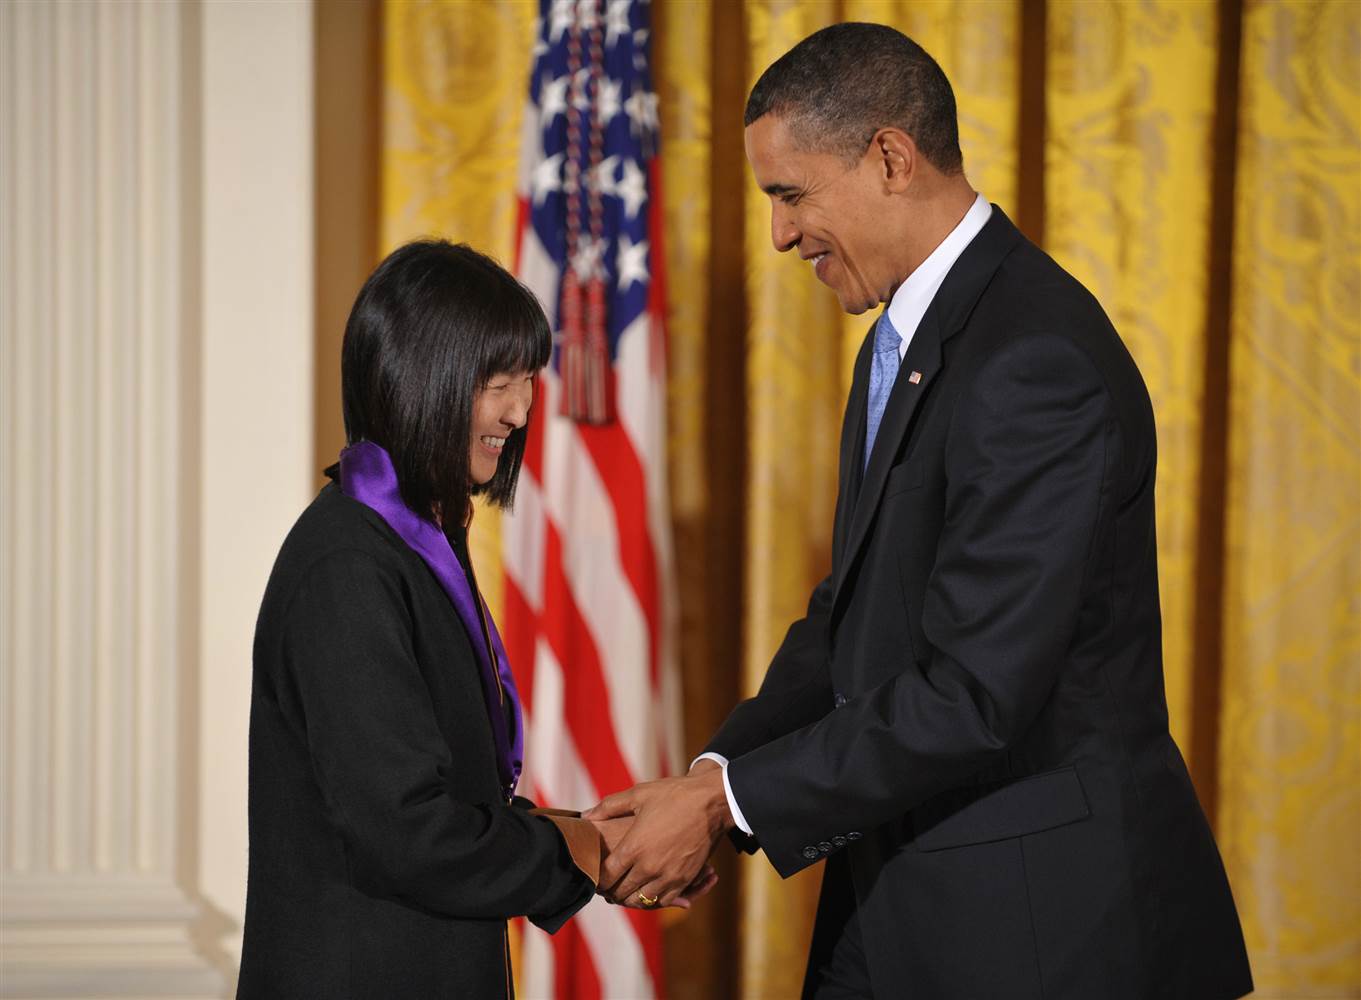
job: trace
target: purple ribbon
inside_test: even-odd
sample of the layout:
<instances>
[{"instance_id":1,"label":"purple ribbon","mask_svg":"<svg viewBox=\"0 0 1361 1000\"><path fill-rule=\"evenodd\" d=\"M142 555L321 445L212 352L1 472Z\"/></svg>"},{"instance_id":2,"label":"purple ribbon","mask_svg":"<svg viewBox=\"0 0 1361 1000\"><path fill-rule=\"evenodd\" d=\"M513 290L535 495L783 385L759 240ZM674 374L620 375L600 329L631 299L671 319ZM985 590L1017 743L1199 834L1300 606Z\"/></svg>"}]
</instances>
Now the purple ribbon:
<instances>
[{"instance_id":1,"label":"purple ribbon","mask_svg":"<svg viewBox=\"0 0 1361 1000\"><path fill-rule=\"evenodd\" d=\"M374 510L426 563L451 600L469 636L481 670L483 690L497 752L498 773L508 801L513 794L523 767L523 731L521 706L506 652L489 610L474 592L443 531L433 521L419 516L402 502L396 472L386 451L375 443L363 441L342 449L340 456L340 486L343 493ZM487 643L482 640L484 619L495 664L490 661ZM502 692L510 707L510 721L501 701Z\"/></svg>"}]
</instances>

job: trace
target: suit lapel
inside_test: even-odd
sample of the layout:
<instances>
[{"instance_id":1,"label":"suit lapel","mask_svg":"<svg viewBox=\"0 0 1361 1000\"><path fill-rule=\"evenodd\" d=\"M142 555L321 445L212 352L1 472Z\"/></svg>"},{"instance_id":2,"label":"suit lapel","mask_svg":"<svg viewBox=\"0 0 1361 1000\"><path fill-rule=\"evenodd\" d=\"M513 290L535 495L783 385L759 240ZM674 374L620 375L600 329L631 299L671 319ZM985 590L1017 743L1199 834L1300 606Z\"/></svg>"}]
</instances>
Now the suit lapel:
<instances>
[{"instance_id":1,"label":"suit lapel","mask_svg":"<svg viewBox=\"0 0 1361 1000\"><path fill-rule=\"evenodd\" d=\"M857 457L863 454L866 431L869 369L875 328L872 324L854 364L852 383L844 420L839 455L839 485L834 522L833 547L833 566L838 564L850 531L850 525L862 479L862 464Z\"/></svg>"},{"instance_id":2,"label":"suit lapel","mask_svg":"<svg viewBox=\"0 0 1361 1000\"><path fill-rule=\"evenodd\" d=\"M934 302L921 320L903 360L888 399L876 438L875 444L855 498L843 556L837 567L835 590L839 593L847 573L867 535L900 443L905 438L924 395L941 370L941 343L936 306ZM865 433L863 426L852 459L855 464L862 464ZM866 403L860 407L859 418L861 425L865 420Z\"/></svg>"},{"instance_id":3,"label":"suit lapel","mask_svg":"<svg viewBox=\"0 0 1361 1000\"><path fill-rule=\"evenodd\" d=\"M838 505L835 542L844 542L834 546L834 616L845 585L874 520L890 469L923 399L943 368L942 344L964 328L978 300L1007 254L1024 238L1000 209L994 205L991 218L954 264L921 321L904 358L886 406L870 459L862 479L858 475L858 466L863 460L868 384L869 347L863 348L857 363L850 412L858 429L843 431L841 463L841 495L847 510ZM848 492L846 487L859 481L859 488ZM856 438L848 450L847 438Z\"/></svg>"}]
</instances>

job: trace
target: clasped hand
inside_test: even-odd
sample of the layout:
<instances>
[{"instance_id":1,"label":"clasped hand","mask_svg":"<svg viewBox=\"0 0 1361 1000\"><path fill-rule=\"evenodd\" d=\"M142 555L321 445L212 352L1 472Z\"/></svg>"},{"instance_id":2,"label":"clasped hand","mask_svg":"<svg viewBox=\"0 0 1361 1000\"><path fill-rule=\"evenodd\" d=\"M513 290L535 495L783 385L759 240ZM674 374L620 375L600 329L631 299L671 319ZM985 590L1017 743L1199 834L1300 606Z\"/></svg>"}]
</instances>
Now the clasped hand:
<instances>
[{"instance_id":1,"label":"clasped hand","mask_svg":"<svg viewBox=\"0 0 1361 1000\"><path fill-rule=\"evenodd\" d=\"M709 892L718 878L707 862L721 836L734 825L725 799L720 768L699 766L689 776L648 781L606 798L582 816L596 823L606 842L607 854L602 865L598 891L613 903L639 908L666 907L688 908L693 900Z\"/></svg>"}]
</instances>

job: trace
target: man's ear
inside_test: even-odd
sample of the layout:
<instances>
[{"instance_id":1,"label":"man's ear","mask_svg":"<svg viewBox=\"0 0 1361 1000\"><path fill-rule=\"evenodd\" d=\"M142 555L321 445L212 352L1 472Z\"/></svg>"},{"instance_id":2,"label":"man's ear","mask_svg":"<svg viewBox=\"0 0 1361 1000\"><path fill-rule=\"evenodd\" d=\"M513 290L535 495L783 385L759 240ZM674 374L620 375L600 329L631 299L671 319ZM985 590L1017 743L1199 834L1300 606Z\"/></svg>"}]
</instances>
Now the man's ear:
<instances>
[{"instance_id":1,"label":"man's ear","mask_svg":"<svg viewBox=\"0 0 1361 1000\"><path fill-rule=\"evenodd\" d=\"M878 159L882 177L887 190L893 193L905 191L915 176L919 166L919 153L912 137L897 128L884 128L877 132L871 142L871 153Z\"/></svg>"}]
</instances>

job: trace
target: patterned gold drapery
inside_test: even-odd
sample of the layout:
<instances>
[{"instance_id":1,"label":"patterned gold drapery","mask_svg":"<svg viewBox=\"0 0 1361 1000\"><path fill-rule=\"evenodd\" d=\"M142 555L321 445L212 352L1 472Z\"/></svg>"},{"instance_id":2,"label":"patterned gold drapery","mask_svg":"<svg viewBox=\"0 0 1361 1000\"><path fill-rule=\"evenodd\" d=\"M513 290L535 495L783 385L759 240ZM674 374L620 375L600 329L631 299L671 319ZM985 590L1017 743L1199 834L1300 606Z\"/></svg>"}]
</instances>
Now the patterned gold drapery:
<instances>
[{"instance_id":1,"label":"patterned gold drapery","mask_svg":"<svg viewBox=\"0 0 1361 1000\"><path fill-rule=\"evenodd\" d=\"M1097 4L1056 0L1048 5L1050 55L1047 85L1046 248L1098 297L1136 359L1153 398L1158 434L1158 535L1167 691L1174 738L1189 751L1192 721L1190 681L1197 522L1209 258L1212 137L1217 57L1217 6L1212 0L1164 0L1143 4Z\"/></svg>"},{"instance_id":2,"label":"patterned gold drapery","mask_svg":"<svg viewBox=\"0 0 1361 1000\"><path fill-rule=\"evenodd\" d=\"M975 187L1044 237L1044 246L1099 296L1137 359L1155 401L1160 442L1158 508L1169 704L1174 733L1187 751L1225 852L1262 996L1361 996L1361 235L1361 7L1349 0L1147 0L1138 4L1025 0L753 0L740 4L655 0L653 45L662 124L670 343L670 460L682 603L688 750L696 748L736 698L755 690L770 654L829 562L837 430L853 354L868 320L846 318L797 260L773 253L765 197L752 185L741 151L741 110L747 89L768 63L809 32L841 18L898 25L938 57L957 90L966 168ZM520 116L525 103L535 3L388 0L383 11L382 250L425 232L466 240L510 263ZM720 894L668 931L669 990L673 998L797 996L818 874L781 883L760 858L736 862L722 849ZM480 512L474 554L494 605L499 587L498 520ZM1041 123L1039 158L1026 161L1019 122ZM1024 171L1044 171L1040 200L1021 204ZM1029 92L1043 91L1043 108L1019 106Z\"/></svg>"},{"instance_id":3,"label":"patterned gold drapery","mask_svg":"<svg viewBox=\"0 0 1361 1000\"><path fill-rule=\"evenodd\" d=\"M1277 996L1358 996L1361 987L1361 645L1361 265L1361 6L1323 2L1251 2L1244 9L1233 251L1223 709L1219 722L1219 837L1245 924L1260 993Z\"/></svg>"}]
</instances>

